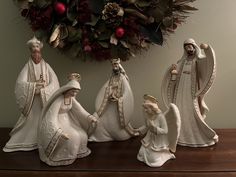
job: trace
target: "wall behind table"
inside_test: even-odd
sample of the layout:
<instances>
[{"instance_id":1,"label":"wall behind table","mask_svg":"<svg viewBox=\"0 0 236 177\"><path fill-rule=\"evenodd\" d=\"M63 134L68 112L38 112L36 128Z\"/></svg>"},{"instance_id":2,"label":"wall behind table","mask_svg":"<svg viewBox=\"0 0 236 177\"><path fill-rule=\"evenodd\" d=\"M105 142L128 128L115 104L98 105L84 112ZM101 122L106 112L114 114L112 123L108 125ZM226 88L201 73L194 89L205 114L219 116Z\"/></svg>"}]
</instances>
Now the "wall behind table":
<instances>
[{"instance_id":1,"label":"wall behind table","mask_svg":"<svg viewBox=\"0 0 236 177\"><path fill-rule=\"evenodd\" d=\"M235 109L235 101L236 97L234 93L236 89L235 73L236 63L235 57L236 49L235 41L236 37L236 23L234 19L236 13L235 9L236 5L236 0L199 0L193 4L200 10L193 14L187 19L187 23L179 27L175 34L170 36L165 43L164 47L154 46L147 52L122 64L130 78L131 85L133 89L135 97L135 112L134 117L137 117L138 121L133 123L137 126L143 123L141 104L143 94L148 93L157 97L160 101L163 109L163 104L161 100L160 86L164 72L169 65L176 62L183 54L182 44L185 39L191 37L195 39L198 43L205 42L211 44L216 51L217 61L217 78L211 90L207 96L206 101L210 109L206 121L214 128L236 128ZM19 112L15 102L14 91L15 82L18 74L28 59L29 53L27 46L25 44L33 35L27 23L19 14L18 10L11 0L6 0L1 2L0 10L1 14L0 19L0 72L1 70L0 79L1 84L0 101L1 108L0 115L0 127L13 127L19 116ZM94 102L97 93L101 87L111 74L111 68L109 62L81 62L77 60L70 60L65 56L45 45L43 51L43 55L45 59L52 67L57 74L61 84L65 84L67 74L72 71L76 71L80 73L82 77L81 85L82 89L78 97L79 102L91 113L94 111Z\"/></svg>"}]
</instances>

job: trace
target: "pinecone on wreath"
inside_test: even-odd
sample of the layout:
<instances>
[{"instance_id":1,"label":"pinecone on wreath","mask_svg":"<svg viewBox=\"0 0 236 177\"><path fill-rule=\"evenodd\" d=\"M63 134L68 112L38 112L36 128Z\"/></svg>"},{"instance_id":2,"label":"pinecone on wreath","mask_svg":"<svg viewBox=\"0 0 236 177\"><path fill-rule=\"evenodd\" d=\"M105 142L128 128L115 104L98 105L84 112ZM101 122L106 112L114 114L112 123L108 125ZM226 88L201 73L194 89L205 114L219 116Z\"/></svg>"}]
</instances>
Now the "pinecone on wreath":
<instances>
[{"instance_id":1,"label":"pinecone on wreath","mask_svg":"<svg viewBox=\"0 0 236 177\"><path fill-rule=\"evenodd\" d=\"M119 26L123 19L124 11L122 7L121 7L116 3L108 3L104 6L104 10L102 12L102 18L105 22L105 23L114 28L115 27Z\"/></svg>"}]
</instances>

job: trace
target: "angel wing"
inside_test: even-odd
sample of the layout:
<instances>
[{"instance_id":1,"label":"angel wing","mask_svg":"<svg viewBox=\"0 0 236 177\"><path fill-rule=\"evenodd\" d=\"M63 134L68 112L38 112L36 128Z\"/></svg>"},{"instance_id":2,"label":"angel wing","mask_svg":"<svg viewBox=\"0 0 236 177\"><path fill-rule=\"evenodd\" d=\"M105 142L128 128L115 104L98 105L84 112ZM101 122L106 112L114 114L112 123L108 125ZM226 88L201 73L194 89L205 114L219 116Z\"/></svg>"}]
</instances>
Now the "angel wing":
<instances>
[{"instance_id":1,"label":"angel wing","mask_svg":"<svg viewBox=\"0 0 236 177\"><path fill-rule=\"evenodd\" d=\"M179 111L176 105L172 103L169 106L169 108L164 114L165 117L167 122L168 128L169 132L168 130L169 147L172 152L174 152L176 151L176 147L178 139L180 132L180 128L181 124L180 115Z\"/></svg>"},{"instance_id":2,"label":"angel wing","mask_svg":"<svg viewBox=\"0 0 236 177\"><path fill-rule=\"evenodd\" d=\"M212 47L209 44L209 47L203 51L205 51L206 58L198 59L197 62L197 76L199 87L197 93L196 91L196 96L203 95L208 92L208 91L212 85L214 80L216 76L216 64L215 53Z\"/></svg>"}]
</instances>

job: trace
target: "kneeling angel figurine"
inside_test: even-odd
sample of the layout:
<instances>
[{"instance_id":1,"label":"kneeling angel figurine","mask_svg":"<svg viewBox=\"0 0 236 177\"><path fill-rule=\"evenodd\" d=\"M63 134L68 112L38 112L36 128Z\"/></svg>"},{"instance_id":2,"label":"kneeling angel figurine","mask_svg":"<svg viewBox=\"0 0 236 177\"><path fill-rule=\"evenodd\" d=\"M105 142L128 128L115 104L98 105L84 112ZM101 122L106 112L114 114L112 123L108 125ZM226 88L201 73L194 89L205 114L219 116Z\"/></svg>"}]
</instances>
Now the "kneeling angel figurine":
<instances>
[{"instance_id":1,"label":"kneeling angel figurine","mask_svg":"<svg viewBox=\"0 0 236 177\"><path fill-rule=\"evenodd\" d=\"M68 165L74 162L77 158L81 158L86 156L90 154L90 150L87 146L87 142L88 138L86 130L94 123L96 123L96 118L87 112L80 104L75 98L75 97L80 90L80 74L74 73L69 76L69 82L65 85L56 91L49 100L46 105L42 112L41 121L38 131L38 146L40 158L41 160L51 166Z\"/></svg>"},{"instance_id":2,"label":"kneeling angel figurine","mask_svg":"<svg viewBox=\"0 0 236 177\"><path fill-rule=\"evenodd\" d=\"M174 159L175 157L173 153L176 151L176 147L179 134L180 130L180 115L178 109L174 104L170 104L169 109L164 113L159 109L157 99L150 95L144 95L144 101L143 106L146 119L146 128L147 132L145 137L141 141L142 145L137 156L137 159L145 163L151 167L159 167L163 165L166 161L170 159Z\"/></svg>"}]
</instances>

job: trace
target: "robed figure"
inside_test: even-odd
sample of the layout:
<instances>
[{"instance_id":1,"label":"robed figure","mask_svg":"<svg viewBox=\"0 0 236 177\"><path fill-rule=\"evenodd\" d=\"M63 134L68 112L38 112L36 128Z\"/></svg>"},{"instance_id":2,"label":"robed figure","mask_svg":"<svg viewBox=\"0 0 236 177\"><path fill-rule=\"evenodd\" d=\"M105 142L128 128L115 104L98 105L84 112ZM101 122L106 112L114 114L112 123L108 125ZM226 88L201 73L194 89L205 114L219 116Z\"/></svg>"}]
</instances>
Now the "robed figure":
<instances>
[{"instance_id":1,"label":"robed figure","mask_svg":"<svg viewBox=\"0 0 236 177\"><path fill-rule=\"evenodd\" d=\"M3 149L5 152L20 151L28 151L32 150L37 149L37 130L39 118L43 107L54 91L58 89L59 85L57 77L52 68L44 60L41 56L41 51L43 44L35 37L30 40L27 43L29 46L31 52L31 56L20 73L17 79L15 89L16 102L21 112L21 116L11 132L10 133L10 140L8 141Z\"/></svg>"},{"instance_id":2,"label":"robed figure","mask_svg":"<svg viewBox=\"0 0 236 177\"><path fill-rule=\"evenodd\" d=\"M87 112L80 104L75 98L80 90L80 74L74 73L69 76L70 81L55 92L49 100L45 106L42 112L41 118L41 122L38 128L38 146L40 158L41 160L51 166L68 165L72 163L78 158L85 157L89 155L91 151L87 146L88 137L87 132L90 128L96 122L96 118Z\"/></svg>"},{"instance_id":3,"label":"robed figure","mask_svg":"<svg viewBox=\"0 0 236 177\"><path fill-rule=\"evenodd\" d=\"M143 105L145 118L146 122L146 129L147 131L145 137L141 141L142 145L136 158L151 167L159 167L163 165L167 161L175 158L174 152L176 151L176 147L181 125L180 120L180 116L178 108L173 104L171 103L167 111L163 113L158 106L158 103L156 98L150 95L144 95L144 101Z\"/></svg>"},{"instance_id":4,"label":"robed figure","mask_svg":"<svg viewBox=\"0 0 236 177\"><path fill-rule=\"evenodd\" d=\"M89 141L102 142L116 140L124 140L128 139L133 136L139 135L139 132L131 126L130 122L134 107L134 100L132 91L129 82L128 76L123 68L120 63L120 58L111 60L112 68L112 75L108 81L104 85L100 90L98 94L96 99L95 106L96 111L95 113L98 117L97 127L89 138Z\"/></svg>"},{"instance_id":5,"label":"robed figure","mask_svg":"<svg viewBox=\"0 0 236 177\"><path fill-rule=\"evenodd\" d=\"M164 77L162 85L162 96L166 106L172 103L176 104L179 109L181 117L181 129L178 144L185 146L196 147L203 147L213 145L218 141L218 137L215 131L208 126L204 120L208 111L208 108L204 100L204 97L211 87L215 78L216 74L216 65L215 54L213 48L209 45L203 44L199 47L193 39L189 39L184 42L184 53L181 59L177 63L177 65L173 65L169 67ZM200 50L203 49L204 53Z\"/></svg>"}]
</instances>

